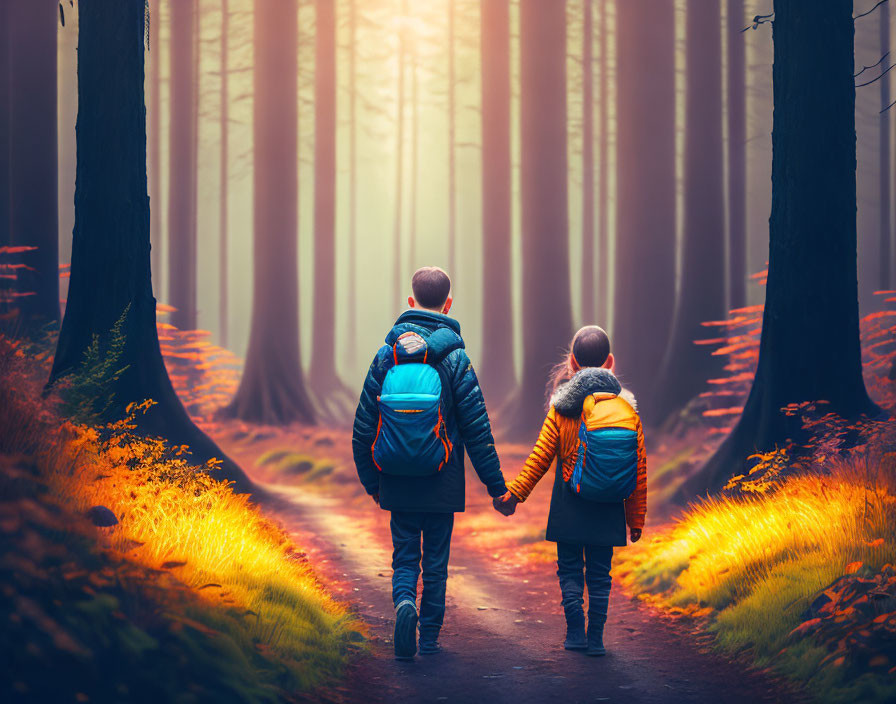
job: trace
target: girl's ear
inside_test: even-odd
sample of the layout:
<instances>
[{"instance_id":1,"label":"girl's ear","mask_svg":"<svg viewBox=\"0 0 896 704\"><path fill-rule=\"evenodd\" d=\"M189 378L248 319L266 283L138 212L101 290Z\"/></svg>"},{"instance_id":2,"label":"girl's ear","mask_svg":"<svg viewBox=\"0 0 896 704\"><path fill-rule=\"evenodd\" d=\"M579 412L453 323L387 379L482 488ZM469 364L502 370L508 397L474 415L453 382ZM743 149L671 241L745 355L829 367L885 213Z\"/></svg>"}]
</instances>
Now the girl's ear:
<instances>
[{"instance_id":1,"label":"girl's ear","mask_svg":"<svg viewBox=\"0 0 896 704\"><path fill-rule=\"evenodd\" d=\"M568 356L567 364L570 371L574 373L578 372L581 368L576 359L574 354L571 351Z\"/></svg>"},{"instance_id":2,"label":"girl's ear","mask_svg":"<svg viewBox=\"0 0 896 704\"><path fill-rule=\"evenodd\" d=\"M614 369L615 363L615 359L612 353L610 353L607 358L605 362L602 366L607 369L611 371Z\"/></svg>"}]
</instances>

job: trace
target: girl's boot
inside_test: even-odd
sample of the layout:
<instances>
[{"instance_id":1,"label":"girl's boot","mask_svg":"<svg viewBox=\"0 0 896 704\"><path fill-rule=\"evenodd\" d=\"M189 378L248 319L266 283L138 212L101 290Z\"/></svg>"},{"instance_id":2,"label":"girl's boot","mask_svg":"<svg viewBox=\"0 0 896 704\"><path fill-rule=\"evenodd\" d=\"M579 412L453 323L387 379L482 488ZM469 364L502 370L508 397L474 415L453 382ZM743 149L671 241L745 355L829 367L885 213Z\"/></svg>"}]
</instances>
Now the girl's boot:
<instances>
[{"instance_id":1,"label":"girl's boot","mask_svg":"<svg viewBox=\"0 0 896 704\"><path fill-rule=\"evenodd\" d=\"M587 641L586 654L590 656L602 656L606 654L606 650L603 641L603 633L606 620L606 614L601 615L589 613L589 618L587 630Z\"/></svg>"},{"instance_id":2,"label":"girl's boot","mask_svg":"<svg viewBox=\"0 0 896 704\"><path fill-rule=\"evenodd\" d=\"M585 628L585 616L581 604L569 605L564 607L567 625L567 634L564 644L564 648L568 650L583 650L587 648Z\"/></svg>"}]
</instances>

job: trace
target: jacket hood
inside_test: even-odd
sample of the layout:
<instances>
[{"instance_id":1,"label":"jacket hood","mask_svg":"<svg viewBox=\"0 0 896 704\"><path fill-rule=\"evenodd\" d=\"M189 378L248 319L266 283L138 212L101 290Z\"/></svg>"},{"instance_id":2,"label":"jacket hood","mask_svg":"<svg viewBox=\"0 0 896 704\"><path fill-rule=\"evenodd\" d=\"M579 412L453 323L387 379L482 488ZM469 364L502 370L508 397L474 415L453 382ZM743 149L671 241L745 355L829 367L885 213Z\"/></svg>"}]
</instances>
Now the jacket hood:
<instances>
[{"instance_id":1,"label":"jacket hood","mask_svg":"<svg viewBox=\"0 0 896 704\"><path fill-rule=\"evenodd\" d=\"M403 313L386 336L385 342L389 347L393 346L399 337L406 332L415 332L426 340L429 358L435 362L439 362L456 349L462 349L466 346L460 335L460 326L457 321L445 315L428 311L412 309Z\"/></svg>"},{"instance_id":2,"label":"jacket hood","mask_svg":"<svg viewBox=\"0 0 896 704\"><path fill-rule=\"evenodd\" d=\"M610 370L600 367L589 367L580 370L567 382L559 386L552 396L550 403L560 415L573 418L582 412L583 402L589 395L600 392L622 396L627 401L637 410L634 398L631 394L623 390L615 375Z\"/></svg>"}]
</instances>

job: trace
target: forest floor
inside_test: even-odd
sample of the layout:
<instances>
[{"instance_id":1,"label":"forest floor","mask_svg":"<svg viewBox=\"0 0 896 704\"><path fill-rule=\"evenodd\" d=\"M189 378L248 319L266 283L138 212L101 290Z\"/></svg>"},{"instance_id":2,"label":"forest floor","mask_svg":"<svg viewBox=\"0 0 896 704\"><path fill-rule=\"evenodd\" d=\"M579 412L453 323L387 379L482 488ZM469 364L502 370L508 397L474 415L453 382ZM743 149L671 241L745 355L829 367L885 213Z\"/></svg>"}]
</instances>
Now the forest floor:
<instances>
[{"instance_id":1,"label":"forest floor","mask_svg":"<svg viewBox=\"0 0 896 704\"><path fill-rule=\"evenodd\" d=\"M391 546L387 513L378 509L359 486L350 457L350 439L347 431L254 429L236 424L215 424L205 428L267 493L262 506L307 548L308 557L336 595L349 602L370 627L371 649L355 661L343 686L320 695L335 702L434 701L544 702L561 694L565 702L623 701L628 702L751 702L798 701L801 697L779 679L711 650L712 639L695 620L669 618L614 586L606 635L607 657L595 658L563 650L564 624L551 545L542 540L551 486L545 481L511 519L496 514L482 485L470 470L467 483L467 511L457 516L449 573L447 614L441 640L445 652L434 656L419 656L414 663L397 662L392 657ZM525 447L504 445L499 446L507 477L514 476L524 457Z\"/></svg>"}]
</instances>

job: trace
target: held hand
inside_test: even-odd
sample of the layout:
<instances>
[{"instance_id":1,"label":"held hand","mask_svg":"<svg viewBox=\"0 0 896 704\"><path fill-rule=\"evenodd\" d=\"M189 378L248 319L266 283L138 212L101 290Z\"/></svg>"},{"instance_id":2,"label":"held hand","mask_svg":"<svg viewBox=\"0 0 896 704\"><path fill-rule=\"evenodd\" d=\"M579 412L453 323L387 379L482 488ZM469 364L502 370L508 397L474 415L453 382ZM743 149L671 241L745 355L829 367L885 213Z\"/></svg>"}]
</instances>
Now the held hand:
<instances>
[{"instance_id":1,"label":"held hand","mask_svg":"<svg viewBox=\"0 0 896 704\"><path fill-rule=\"evenodd\" d=\"M503 495L493 499L493 506L498 512L505 516L509 516L513 515L519 502L517 498L513 494L508 491Z\"/></svg>"},{"instance_id":2,"label":"held hand","mask_svg":"<svg viewBox=\"0 0 896 704\"><path fill-rule=\"evenodd\" d=\"M638 542L642 535L642 529L631 528L630 531L630 538L632 543Z\"/></svg>"}]
</instances>

